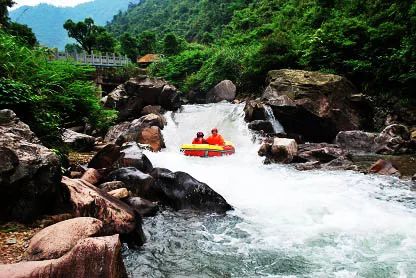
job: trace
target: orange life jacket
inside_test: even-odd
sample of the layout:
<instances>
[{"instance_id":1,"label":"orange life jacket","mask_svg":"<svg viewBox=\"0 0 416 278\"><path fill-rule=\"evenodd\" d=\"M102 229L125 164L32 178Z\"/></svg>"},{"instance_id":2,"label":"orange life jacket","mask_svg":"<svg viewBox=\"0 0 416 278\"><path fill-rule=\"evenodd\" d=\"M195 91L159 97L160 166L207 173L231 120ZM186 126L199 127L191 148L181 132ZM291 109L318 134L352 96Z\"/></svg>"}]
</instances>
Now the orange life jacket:
<instances>
[{"instance_id":1,"label":"orange life jacket","mask_svg":"<svg viewBox=\"0 0 416 278\"><path fill-rule=\"evenodd\" d=\"M194 138L192 142L192 144L207 144L207 141L203 138Z\"/></svg>"},{"instance_id":2,"label":"orange life jacket","mask_svg":"<svg viewBox=\"0 0 416 278\"><path fill-rule=\"evenodd\" d=\"M214 145L218 145L223 146L225 143L223 137L221 135L217 134L218 135L212 135L208 137L206 141L209 143L207 144Z\"/></svg>"}]
</instances>

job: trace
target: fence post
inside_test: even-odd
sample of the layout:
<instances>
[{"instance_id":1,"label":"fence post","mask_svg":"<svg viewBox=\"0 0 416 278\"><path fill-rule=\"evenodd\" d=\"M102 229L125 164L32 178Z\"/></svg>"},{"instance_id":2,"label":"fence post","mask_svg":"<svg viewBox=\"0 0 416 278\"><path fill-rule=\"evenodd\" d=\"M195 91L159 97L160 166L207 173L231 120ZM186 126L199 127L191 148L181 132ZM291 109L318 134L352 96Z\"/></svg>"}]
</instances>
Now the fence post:
<instances>
[{"instance_id":1,"label":"fence post","mask_svg":"<svg viewBox=\"0 0 416 278\"><path fill-rule=\"evenodd\" d=\"M92 61L92 65L96 64L95 63L94 59L95 61L94 53L95 52L91 51L91 55L92 59L91 57Z\"/></svg>"}]
</instances>

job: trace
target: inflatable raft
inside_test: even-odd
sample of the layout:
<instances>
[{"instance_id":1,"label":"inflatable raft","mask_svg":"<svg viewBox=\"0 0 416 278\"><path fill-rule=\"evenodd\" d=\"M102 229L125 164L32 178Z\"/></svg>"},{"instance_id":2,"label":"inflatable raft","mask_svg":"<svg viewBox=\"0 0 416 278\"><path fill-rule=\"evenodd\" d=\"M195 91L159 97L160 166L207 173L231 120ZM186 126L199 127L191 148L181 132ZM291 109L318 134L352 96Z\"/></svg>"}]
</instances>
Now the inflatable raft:
<instances>
[{"instance_id":1,"label":"inflatable raft","mask_svg":"<svg viewBox=\"0 0 416 278\"><path fill-rule=\"evenodd\" d=\"M226 141L224 146L213 145L205 144L184 144L182 145L180 150L187 156L208 157L218 157L227 155L231 155L235 153L235 149L233 144L230 142Z\"/></svg>"}]
</instances>

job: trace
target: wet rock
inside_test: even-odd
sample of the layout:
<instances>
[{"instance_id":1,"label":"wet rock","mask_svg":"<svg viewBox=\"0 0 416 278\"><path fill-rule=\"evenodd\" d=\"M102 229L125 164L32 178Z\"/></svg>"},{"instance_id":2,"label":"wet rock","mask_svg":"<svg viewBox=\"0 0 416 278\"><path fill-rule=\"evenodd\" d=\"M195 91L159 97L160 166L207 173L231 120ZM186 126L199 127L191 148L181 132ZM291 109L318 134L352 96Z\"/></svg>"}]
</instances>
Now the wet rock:
<instances>
[{"instance_id":1,"label":"wet rock","mask_svg":"<svg viewBox=\"0 0 416 278\"><path fill-rule=\"evenodd\" d=\"M166 84L163 88L161 93L160 94L158 103L165 109L167 110L174 111L180 108L181 106L180 94L176 87L172 86L173 85Z\"/></svg>"},{"instance_id":2,"label":"wet rock","mask_svg":"<svg viewBox=\"0 0 416 278\"><path fill-rule=\"evenodd\" d=\"M292 161L298 150L298 146L295 140L294 139L280 138L274 138L273 143L271 147L271 157L274 161L282 163L289 163Z\"/></svg>"},{"instance_id":3,"label":"wet rock","mask_svg":"<svg viewBox=\"0 0 416 278\"><path fill-rule=\"evenodd\" d=\"M153 127L144 128L139 135L139 143L144 144L150 145L151 149L156 152L160 151L163 148L165 148L165 145L163 136L159 128L155 126L151 126Z\"/></svg>"},{"instance_id":4,"label":"wet rock","mask_svg":"<svg viewBox=\"0 0 416 278\"><path fill-rule=\"evenodd\" d=\"M125 188L118 188L120 189L116 189L108 192L108 194L114 197L114 198L121 199L129 197L129 193L127 189Z\"/></svg>"},{"instance_id":5,"label":"wet rock","mask_svg":"<svg viewBox=\"0 0 416 278\"><path fill-rule=\"evenodd\" d=\"M270 121L262 120L254 120L248 124L248 128L255 131L262 131L266 133L274 133L274 129L272 124Z\"/></svg>"},{"instance_id":6,"label":"wet rock","mask_svg":"<svg viewBox=\"0 0 416 278\"><path fill-rule=\"evenodd\" d=\"M120 157L118 161L118 167L134 167L141 171L145 173L150 173L153 168L153 166L151 162L143 152L142 148L138 144L134 142L130 142L123 145L120 152Z\"/></svg>"},{"instance_id":7,"label":"wet rock","mask_svg":"<svg viewBox=\"0 0 416 278\"><path fill-rule=\"evenodd\" d=\"M350 160L345 157L339 157L323 165L323 168L327 170L347 170L358 171L359 169L357 165L356 165Z\"/></svg>"},{"instance_id":8,"label":"wet rock","mask_svg":"<svg viewBox=\"0 0 416 278\"><path fill-rule=\"evenodd\" d=\"M257 120L266 120L266 117L264 105L261 101L255 100L248 100L245 105L244 110L245 115L244 120L247 122L251 122Z\"/></svg>"},{"instance_id":9,"label":"wet rock","mask_svg":"<svg viewBox=\"0 0 416 278\"><path fill-rule=\"evenodd\" d=\"M125 90L129 96L135 96L140 97L143 101L144 105L158 105L159 103L158 101L161 93L164 87L167 83L161 79L154 78L150 78L146 76L139 76L141 77L133 78L129 79L124 85Z\"/></svg>"},{"instance_id":10,"label":"wet rock","mask_svg":"<svg viewBox=\"0 0 416 278\"><path fill-rule=\"evenodd\" d=\"M233 208L226 202L224 198L217 193L204 183L200 182L188 174L183 172L176 172L174 173L166 169L160 168L154 168L151 174L155 181L154 185L150 187L148 191L140 197L142 197L152 201L159 201L161 204L169 206L176 210L188 209L206 212L212 212L223 213Z\"/></svg>"},{"instance_id":11,"label":"wet rock","mask_svg":"<svg viewBox=\"0 0 416 278\"><path fill-rule=\"evenodd\" d=\"M376 144L377 144L377 148L376 152L382 154L397 154L416 153L416 146L415 142L411 141L409 129L406 126L398 124L392 124L384 129L380 134L375 140Z\"/></svg>"},{"instance_id":12,"label":"wet rock","mask_svg":"<svg viewBox=\"0 0 416 278\"><path fill-rule=\"evenodd\" d=\"M359 103L351 100L352 96L356 94L356 90L351 82L340 76L306 71L282 69L284 70L269 71L267 81L268 85L262 97L272 108L275 116L283 126L287 133L302 135L305 141L312 142L332 142L335 138L339 131L364 129L368 124L365 120L373 118L369 114L372 110L367 108L365 103Z\"/></svg>"},{"instance_id":13,"label":"wet rock","mask_svg":"<svg viewBox=\"0 0 416 278\"><path fill-rule=\"evenodd\" d=\"M153 114L160 115L163 113L162 107L159 105L149 105L142 108L141 115L144 116L149 114Z\"/></svg>"},{"instance_id":14,"label":"wet rock","mask_svg":"<svg viewBox=\"0 0 416 278\"><path fill-rule=\"evenodd\" d=\"M57 185L61 178L61 169L60 160L54 152L41 145L39 140L26 124L20 121L13 111L9 110L0 110L0 220L14 220L28 222L32 221L37 217L43 214L51 212L54 207L54 200L59 199L62 195Z\"/></svg>"},{"instance_id":15,"label":"wet rock","mask_svg":"<svg viewBox=\"0 0 416 278\"><path fill-rule=\"evenodd\" d=\"M340 146L340 147L349 151L364 152L374 152L376 148L375 138L376 139L378 135L377 133L371 133L358 130L354 130L350 131L343 131L339 132L336 138L336 144Z\"/></svg>"},{"instance_id":16,"label":"wet rock","mask_svg":"<svg viewBox=\"0 0 416 278\"><path fill-rule=\"evenodd\" d=\"M106 192L112 191L117 189L124 188L126 187L124 183L120 181L112 181L110 182L106 182L99 185L98 187Z\"/></svg>"},{"instance_id":17,"label":"wet rock","mask_svg":"<svg viewBox=\"0 0 416 278\"><path fill-rule=\"evenodd\" d=\"M138 197L130 197L124 200L129 205L138 213L143 217L148 217L155 216L159 209L158 203L156 202L152 202L148 200Z\"/></svg>"},{"instance_id":18,"label":"wet rock","mask_svg":"<svg viewBox=\"0 0 416 278\"><path fill-rule=\"evenodd\" d=\"M120 148L118 145L114 144L108 144L93 157L88 165L88 168L100 169L104 169L111 168L114 163L119 159L120 155Z\"/></svg>"},{"instance_id":19,"label":"wet rock","mask_svg":"<svg viewBox=\"0 0 416 278\"><path fill-rule=\"evenodd\" d=\"M303 144L299 145L299 149L297 157L305 161L318 161L322 163L327 163L340 157L343 157L347 155L347 153L337 145L333 144L323 143L312 143L308 144Z\"/></svg>"},{"instance_id":20,"label":"wet rock","mask_svg":"<svg viewBox=\"0 0 416 278\"><path fill-rule=\"evenodd\" d=\"M150 114L139 119L137 119L130 123L123 123L114 127L110 129L105 138L105 141L110 142L116 142L116 144L121 145L126 142L137 142L141 144L145 144L149 145L153 151L159 151L165 147L163 136L160 129L157 125L158 125L164 121L158 116L154 114Z\"/></svg>"},{"instance_id":21,"label":"wet rock","mask_svg":"<svg viewBox=\"0 0 416 278\"><path fill-rule=\"evenodd\" d=\"M62 135L62 138L64 142L70 149L78 151L87 151L91 150L94 146L96 139L95 137L80 133L73 131L69 129L64 129L64 131Z\"/></svg>"},{"instance_id":22,"label":"wet rock","mask_svg":"<svg viewBox=\"0 0 416 278\"><path fill-rule=\"evenodd\" d=\"M214 103L226 100L227 101L233 101L236 96L236 89L237 89L235 85L232 81L228 80L224 80L219 83L207 93L206 100L207 103L215 102Z\"/></svg>"},{"instance_id":23,"label":"wet rock","mask_svg":"<svg viewBox=\"0 0 416 278\"><path fill-rule=\"evenodd\" d=\"M140 245L144 242L144 235L141 226L141 222L137 219L133 210L121 201L113 197L104 191L82 180L72 180L66 177L62 177L62 185L68 192L73 214L77 217L91 217L99 219L103 222L103 227L102 232L106 235L119 233L126 236L131 244Z\"/></svg>"},{"instance_id":24,"label":"wet rock","mask_svg":"<svg viewBox=\"0 0 416 278\"><path fill-rule=\"evenodd\" d=\"M99 184L101 179L102 179L102 175L98 170L93 168L90 168L86 170L82 176L81 179L93 185Z\"/></svg>"},{"instance_id":25,"label":"wet rock","mask_svg":"<svg viewBox=\"0 0 416 278\"><path fill-rule=\"evenodd\" d=\"M308 162L295 164L295 169L299 170L300 171L308 171L312 170L321 169L322 167L320 162L318 161L314 161L312 162Z\"/></svg>"},{"instance_id":26,"label":"wet rock","mask_svg":"<svg viewBox=\"0 0 416 278\"><path fill-rule=\"evenodd\" d=\"M10 264L0 265L0 272L2 277L14 278L49 277L58 277L65 278L80 277L99 278L103 277L114 278L123 278L127 277L126 271L121 254L121 245L118 234L112 236L82 239L65 255L58 259L39 261L33 261Z\"/></svg>"},{"instance_id":27,"label":"wet rock","mask_svg":"<svg viewBox=\"0 0 416 278\"><path fill-rule=\"evenodd\" d=\"M376 173L382 175L389 175L389 176L393 175L400 176L399 170L390 162L392 161L388 161L380 159L370 167L369 172L370 173Z\"/></svg>"},{"instance_id":28,"label":"wet rock","mask_svg":"<svg viewBox=\"0 0 416 278\"><path fill-rule=\"evenodd\" d=\"M76 245L78 241L82 239L99 235L103 227L102 221L89 217L80 217L71 219L57 223L44 229L39 232L30 240L28 248L25 255L25 259L31 261L35 261L52 259L56 259L62 256L71 250Z\"/></svg>"},{"instance_id":29,"label":"wet rock","mask_svg":"<svg viewBox=\"0 0 416 278\"><path fill-rule=\"evenodd\" d=\"M128 167L126 168L121 168L114 171L109 174L107 178L110 181L119 181L123 182L126 188L130 191L136 196L140 196L141 197L145 196L146 192L148 192L153 185L154 181L153 177L148 174L146 174L137 169L133 167Z\"/></svg>"},{"instance_id":30,"label":"wet rock","mask_svg":"<svg viewBox=\"0 0 416 278\"><path fill-rule=\"evenodd\" d=\"M78 171L71 171L68 176L73 179L81 178L83 174L82 172Z\"/></svg>"}]
</instances>

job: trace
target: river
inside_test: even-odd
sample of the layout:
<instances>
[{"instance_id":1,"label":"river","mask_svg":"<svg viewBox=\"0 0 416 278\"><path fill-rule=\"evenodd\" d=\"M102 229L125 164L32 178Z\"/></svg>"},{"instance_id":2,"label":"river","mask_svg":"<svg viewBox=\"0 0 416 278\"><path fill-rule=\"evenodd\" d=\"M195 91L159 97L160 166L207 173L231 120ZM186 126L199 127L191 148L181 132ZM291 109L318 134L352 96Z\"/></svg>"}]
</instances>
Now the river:
<instances>
[{"instance_id":1,"label":"river","mask_svg":"<svg viewBox=\"0 0 416 278\"><path fill-rule=\"evenodd\" d=\"M132 277L375 277L416 277L416 205L414 192L408 190L410 185L395 178L361 174L347 171L320 171L298 172L290 166L280 165L262 165L262 159L257 154L258 146L243 120L243 106L223 103L206 105L185 105L180 113L166 113L168 123L163 132L167 148L160 153L147 153L154 166L168 168L174 171L185 171L207 184L224 197L235 208L226 215L199 215L188 212L161 212L156 217L143 220L147 241L141 250L124 249L123 255L127 269ZM207 135L212 127L217 127L225 138L235 143L237 152L234 156L215 158L184 157L179 151L179 146L183 143L190 142L199 129Z\"/></svg>"}]
</instances>

